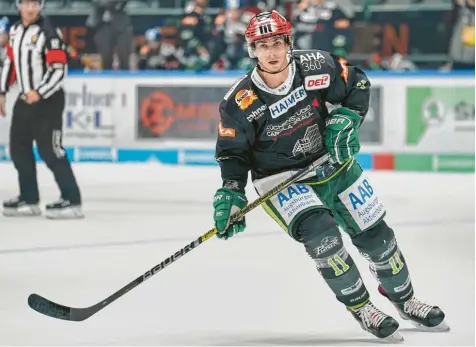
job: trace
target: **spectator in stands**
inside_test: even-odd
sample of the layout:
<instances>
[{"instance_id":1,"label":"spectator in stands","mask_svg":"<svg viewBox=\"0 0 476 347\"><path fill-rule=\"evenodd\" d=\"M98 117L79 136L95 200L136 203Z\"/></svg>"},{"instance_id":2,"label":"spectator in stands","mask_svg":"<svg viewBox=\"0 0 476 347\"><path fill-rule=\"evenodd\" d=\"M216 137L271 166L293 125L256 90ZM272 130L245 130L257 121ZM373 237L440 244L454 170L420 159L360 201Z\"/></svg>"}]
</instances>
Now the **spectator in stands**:
<instances>
[{"instance_id":1,"label":"spectator in stands","mask_svg":"<svg viewBox=\"0 0 476 347\"><path fill-rule=\"evenodd\" d=\"M3 66L3 62L6 56L6 47L8 43L9 33L9 21L7 17L4 17L0 19L0 72Z\"/></svg>"},{"instance_id":2,"label":"spectator in stands","mask_svg":"<svg viewBox=\"0 0 476 347\"><path fill-rule=\"evenodd\" d=\"M295 47L299 49L313 49L313 36L316 29L316 26L319 19L319 14L317 10L317 6L309 0L301 0L298 5L298 8L294 11L293 16L294 31L295 35L294 42Z\"/></svg>"},{"instance_id":3,"label":"spectator in stands","mask_svg":"<svg viewBox=\"0 0 476 347\"><path fill-rule=\"evenodd\" d=\"M67 60L68 69L71 70L83 70L84 67L82 63L80 55L77 50L73 47L67 43L66 47L66 51L68 55Z\"/></svg>"},{"instance_id":4,"label":"spectator in stands","mask_svg":"<svg viewBox=\"0 0 476 347\"><path fill-rule=\"evenodd\" d=\"M389 57L382 60L381 65L382 69L386 70L399 71L412 71L417 70L416 66L411 60L399 53L394 53L393 55Z\"/></svg>"},{"instance_id":5,"label":"spectator in stands","mask_svg":"<svg viewBox=\"0 0 476 347\"><path fill-rule=\"evenodd\" d=\"M139 69L143 70L152 69L185 69L186 67L183 55L183 48L177 46L171 43L162 40L161 35L158 28L152 28L147 30L144 36L146 43L140 48L138 56L139 56Z\"/></svg>"},{"instance_id":6,"label":"spectator in stands","mask_svg":"<svg viewBox=\"0 0 476 347\"><path fill-rule=\"evenodd\" d=\"M295 44L297 48L304 49L319 48L342 56L346 56L351 46L351 20L354 14L350 3L346 0L333 1L327 0L301 0L293 16L295 31Z\"/></svg>"},{"instance_id":7,"label":"spectator in stands","mask_svg":"<svg viewBox=\"0 0 476 347\"><path fill-rule=\"evenodd\" d=\"M101 55L103 69L109 70L113 69L113 61L114 51L116 48L118 59L118 68L122 70L128 70L130 58L133 51L133 32L130 18L124 9L129 0L92 0L93 7L92 12L88 18L86 24L90 29L94 31L94 35L93 39L96 47L97 52Z\"/></svg>"},{"instance_id":8,"label":"spectator in stands","mask_svg":"<svg viewBox=\"0 0 476 347\"><path fill-rule=\"evenodd\" d=\"M208 43L210 36L207 31L204 13L208 0L192 0L187 6L185 10L186 12L180 23L179 31L179 35L182 47L184 48L184 55L187 62L187 66L192 69L208 69L211 65Z\"/></svg>"},{"instance_id":9,"label":"spectator in stands","mask_svg":"<svg viewBox=\"0 0 476 347\"><path fill-rule=\"evenodd\" d=\"M467 69L474 70L475 66L475 0L454 0L454 9L457 14L449 49L448 62L441 68L444 70L465 70Z\"/></svg>"},{"instance_id":10,"label":"spectator in stands","mask_svg":"<svg viewBox=\"0 0 476 347\"><path fill-rule=\"evenodd\" d=\"M212 32L213 40L213 47L211 53L211 63L219 62L220 68L231 69L251 69L254 65L253 60L249 57L245 37L245 32L248 21L243 19L243 11L240 7L240 0L228 0L225 2L226 8L223 12L218 14L215 19L215 25Z\"/></svg>"}]
</instances>

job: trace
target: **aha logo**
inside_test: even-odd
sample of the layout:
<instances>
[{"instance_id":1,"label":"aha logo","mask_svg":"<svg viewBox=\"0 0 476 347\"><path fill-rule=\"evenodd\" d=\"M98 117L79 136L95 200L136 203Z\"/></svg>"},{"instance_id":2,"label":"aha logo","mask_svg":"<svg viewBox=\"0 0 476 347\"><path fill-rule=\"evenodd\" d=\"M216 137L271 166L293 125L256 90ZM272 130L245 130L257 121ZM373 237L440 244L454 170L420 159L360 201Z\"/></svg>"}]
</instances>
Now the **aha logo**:
<instances>
[{"instance_id":1,"label":"aha logo","mask_svg":"<svg viewBox=\"0 0 476 347\"><path fill-rule=\"evenodd\" d=\"M328 88L330 85L330 75L328 74L322 74L318 75L306 76L305 79L306 90L315 90Z\"/></svg>"},{"instance_id":2,"label":"aha logo","mask_svg":"<svg viewBox=\"0 0 476 347\"><path fill-rule=\"evenodd\" d=\"M250 89L243 89L239 91L238 91L236 95L235 96L235 101L241 110L246 110L254 101L258 99L258 98L254 91Z\"/></svg>"},{"instance_id":3,"label":"aha logo","mask_svg":"<svg viewBox=\"0 0 476 347\"><path fill-rule=\"evenodd\" d=\"M302 194L309 193L309 188L304 184L296 184L295 187L291 186L287 188L287 194L280 191L277 195L278 202L280 207L283 207L284 202L289 202L293 197L295 195L297 196Z\"/></svg>"},{"instance_id":4,"label":"aha logo","mask_svg":"<svg viewBox=\"0 0 476 347\"><path fill-rule=\"evenodd\" d=\"M359 184L357 187L359 197L357 196L353 193L349 193L349 198L352 204L354 211L357 210L357 205L363 206L368 198L371 198L374 192L373 188L372 188L367 179L362 180L362 185Z\"/></svg>"}]
</instances>

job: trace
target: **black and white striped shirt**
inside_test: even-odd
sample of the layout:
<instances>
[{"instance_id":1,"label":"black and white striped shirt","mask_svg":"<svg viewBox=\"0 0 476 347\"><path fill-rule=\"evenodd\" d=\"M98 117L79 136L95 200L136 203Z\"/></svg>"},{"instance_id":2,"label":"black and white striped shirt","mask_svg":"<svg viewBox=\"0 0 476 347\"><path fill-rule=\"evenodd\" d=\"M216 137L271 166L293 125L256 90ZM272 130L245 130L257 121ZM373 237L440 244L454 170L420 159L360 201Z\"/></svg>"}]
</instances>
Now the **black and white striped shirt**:
<instances>
[{"instance_id":1,"label":"black and white striped shirt","mask_svg":"<svg viewBox=\"0 0 476 347\"><path fill-rule=\"evenodd\" d=\"M7 56L5 59L3 68L0 74L0 94L5 94L13 83L17 83L21 94L25 94L31 91L36 91L44 99L48 98L62 87L67 71L67 54L65 50L65 46L59 34L46 18L40 17L36 22L28 26L23 26L21 22L16 23L10 29L9 36L9 43L7 46Z\"/></svg>"}]
</instances>

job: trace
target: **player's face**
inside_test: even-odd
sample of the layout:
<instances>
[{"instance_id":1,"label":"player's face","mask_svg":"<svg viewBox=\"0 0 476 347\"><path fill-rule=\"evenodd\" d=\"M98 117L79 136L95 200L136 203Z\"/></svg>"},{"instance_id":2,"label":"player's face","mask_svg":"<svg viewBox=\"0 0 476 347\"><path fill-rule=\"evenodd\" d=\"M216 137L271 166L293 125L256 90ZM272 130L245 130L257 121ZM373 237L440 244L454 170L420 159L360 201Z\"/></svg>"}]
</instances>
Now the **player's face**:
<instances>
[{"instance_id":1,"label":"player's face","mask_svg":"<svg viewBox=\"0 0 476 347\"><path fill-rule=\"evenodd\" d=\"M268 39L259 40L255 42L255 47L254 52L258 60L261 67L266 70L272 72L280 71L287 63L287 56L289 47L286 43L282 37L273 37Z\"/></svg>"},{"instance_id":2,"label":"player's face","mask_svg":"<svg viewBox=\"0 0 476 347\"><path fill-rule=\"evenodd\" d=\"M22 19L29 21L34 21L39 15L42 7L40 1L30 0L23 0L18 4L18 8L20 12Z\"/></svg>"}]
</instances>

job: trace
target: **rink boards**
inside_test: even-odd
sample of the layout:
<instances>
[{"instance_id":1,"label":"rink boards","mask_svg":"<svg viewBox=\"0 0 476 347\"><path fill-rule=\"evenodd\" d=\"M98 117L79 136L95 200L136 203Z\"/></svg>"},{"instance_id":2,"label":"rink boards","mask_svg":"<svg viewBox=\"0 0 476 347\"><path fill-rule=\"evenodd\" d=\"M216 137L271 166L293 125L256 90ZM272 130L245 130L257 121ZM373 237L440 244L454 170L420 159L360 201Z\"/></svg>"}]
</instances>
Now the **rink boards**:
<instances>
[{"instance_id":1,"label":"rink boards","mask_svg":"<svg viewBox=\"0 0 476 347\"><path fill-rule=\"evenodd\" d=\"M242 72L167 72L147 72L71 73L65 85L66 97L63 133L64 145L71 159L76 162L141 162L156 161L173 165L215 165L214 152L217 125L219 117L218 106L231 85L241 76ZM408 73L370 72L369 76L372 84L371 91L370 109L359 132L362 149L359 159L364 169L411 171L474 172L474 74L462 73L422 72ZM10 118L0 119L0 161L9 160L8 149L8 133ZM11 110L16 97L14 89L7 97L7 109Z\"/></svg>"}]
</instances>

